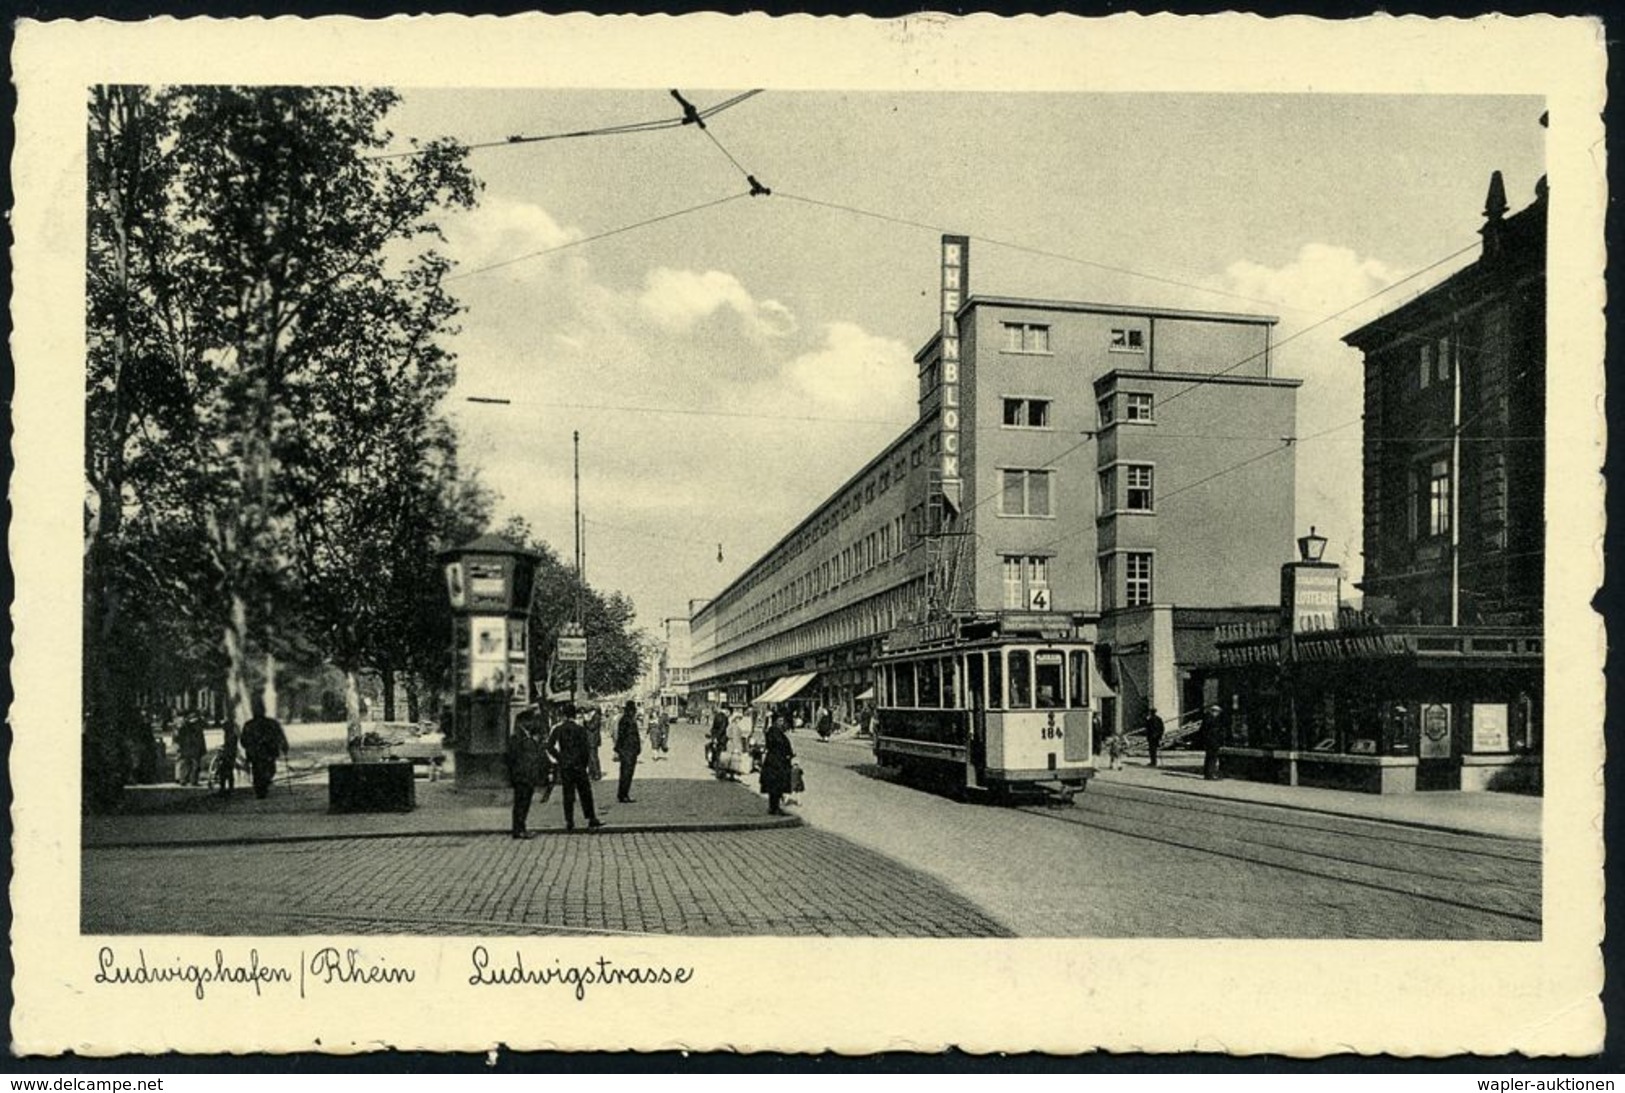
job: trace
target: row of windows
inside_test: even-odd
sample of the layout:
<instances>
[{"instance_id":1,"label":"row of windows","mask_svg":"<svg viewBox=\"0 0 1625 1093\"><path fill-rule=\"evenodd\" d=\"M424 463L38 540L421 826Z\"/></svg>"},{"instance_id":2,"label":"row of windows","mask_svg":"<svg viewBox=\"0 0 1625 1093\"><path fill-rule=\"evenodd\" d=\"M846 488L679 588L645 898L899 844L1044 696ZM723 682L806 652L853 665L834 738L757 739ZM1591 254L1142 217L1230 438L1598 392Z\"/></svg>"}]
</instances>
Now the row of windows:
<instances>
[{"instance_id":1,"label":"row of windows","mask_svg":"<svg viewBox=\"0 0 1625 1093\"><path fill-rule=\"evenodd\" d=\"M704 682L765 663L803 656L845 643L889 633L904 614L916 604L923 593L922 579L902 584L776 634L755 640L743 638L718 644L715 658L696 667L697 677Z\"/></svg>"},{"instance_id":2,"label":"row of windows","mask_svg":"<svg viewBox=\"0 0 1625 1093\"><path fill-rule=\"evenodd\" d=\"M890 462L873 472L865 483L853 485L842 498L829 504L823 514L799 533L781 551L753 573L716 608L720 612L749 600L756 589L778 579L778 575L847 521L894 488L903 488L910 469L922 466L926 453L926 441L922 439L911 448L899 451ZM843 561L839 552L826 560L812 564L796 582L803 582L796 604L827 592L876 564ZM789 601L781 599L771 604L765 599L726 615L719 613L718 639L723 641L753 629L793 606ZM901 526L888 531L883 527L870 534L876 541L872 550L882 550L878 539L885 535L889 540L880 557L888 558L904 550ZM940 442L934 434L930 439L933 449ZM890 524L901 525L902 518L895 518Z\"/></svg>"},{"instance_id":3,"label":"row of windows","mask_svg":"<svg viewBox=\"0 0 1625 1093\"><path fill-rule=\"evenodd\" d=\"M1123 404L1122 421L1138 423L1146 423L1154 420L1154 396L1146 392L1123 392L1110 395L1098 401L1099 424L1103 427L1118 422L1118 402ZM1003 397L1003 425L1013 427L1048 428L1051 424L1052 399Z\"/></svg>"},{"instance_id":4,"label":"row of windows","mask_svg":"<svg viewBox=\"0 0 1625 1093\"><path fill-rule=\"evenodd\" d=\"M1020 322L1003 322L1003 351L1015 353L1032 353L1047 354L1052 352L1051 327L1047 324ZM1134 326L1110 328L1108 347L1111 352L1144 353L1146 348L1146 333L1142 327Z\"/></svg>"},{"instance_id":5,"label":"row of windows","mask_svg":"<svg viewBox=\"0 0 1625 1093\"><path fill-rule=\"evenodd\" d=\"M1147 392L1119 392L1107 396L1098 401L1099 422L1103 426L1111 425L1119 420L1118 405L1121 400L1123 410L1121 420L1140 423L1154 421L1154 396Z\"/></svg>"},{"instance_id":6,"label":"row of windows","mask_svg":"<svg viewBox=\"0 0 1625 1093\"><path fill-rule=\"evenodd\" d=\"M1098 472L1099 496L1098 511L1102 516L1116 512L1150 513L1154 511L1154 465L1129 463L1109 467Z\"/></svg>"},{"instance_id":7,"label":"row of windows","mask_svg":"<svg viewBox=\"0 0 1625 1093\"><path fill-rule=\"evenodd\" d=\"M1408 533L1411 540L1427 537L1442 537L1450 534L1452 522L1452 486L1450 461L1445 458L1428 459L1412 470L1408 483Z\"/></svg>"},{"instance_id":8,"label":"row of windows","mask_svg":"<svg viewBox=\"0 0 1625 1093\"><path fill-rule=\"evenodd\" d=\"M881 665L878 681L880 704L893 708L916 709L981 709L1002 710L1087 708L1089 701L1087 654L1083 651L1034 650L1017 648L931 657L909 662Z\"/></svg>"},{"instance_id":9,"label":"row of windows","mask_svg":"<svg viewBox=\"0 0 1625 1093\"><path fill-rule=\"evenodd\" d=\"M1435 341L1425 341L1420 345L1418 354L1417 385L1419 389L1427 389L1433 382L1444 383L1452 378L1452 343L1450 337L1440 337Z\"/></svg>"},{"instance_id":10,"label":"row of windows","mask_svg":"<svg viewBox=\"0 0 1625 1093\"><path fill-rule=\"evenodd\" d=\"M1153 554L1149 552L1128 551L1119 553L1103 555L1097 560L1102 609L1147 606L1153 603Z\"/></svg>"}]
</instances>

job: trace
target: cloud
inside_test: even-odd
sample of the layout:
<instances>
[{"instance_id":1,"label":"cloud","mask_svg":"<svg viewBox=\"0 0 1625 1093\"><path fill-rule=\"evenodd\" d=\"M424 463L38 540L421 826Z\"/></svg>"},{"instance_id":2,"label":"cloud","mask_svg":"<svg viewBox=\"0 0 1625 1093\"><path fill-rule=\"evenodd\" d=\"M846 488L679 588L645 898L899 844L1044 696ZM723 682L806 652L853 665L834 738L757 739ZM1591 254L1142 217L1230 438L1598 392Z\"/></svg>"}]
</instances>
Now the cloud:
<instances>
[{"instance_id":1,"label":"cloud","mask_svg":"<svg viewBox=\"0 0 1625 1093\"><path fill-rule=\"evenodd\" d=\"M1315 242L1303 245L1294 261L1275 269L1248 260L1232 263L1225 271L1223 287L1228 291L1264 300L1277 301L1281 308L1301 314L1313 313L1324 315L1339 311L1396 281L1398 275L1379 260L1361 257L1348 248Z\"/></svg>"},{"instance_id":2,"label":"cloud","mask_svg":"<svg viewBox=\"0 0 1625 1093\"><path fill-rule=\"evenodd\" d=\"M645 314L667 330L687 333L698 321L727 308L738 315L749 332L760 338L782 337L794 332L797 322L788 308L774 300L756 300L733 274L715 270L697 271L660 267L650 271L638 302Z\"/></svg>"},{"instance_id":3,"label":"cloud","mask_svg":"<svg viewBox=\"0 0 1625 1093\"><path fill-rule=\"evenodd\" d=\"M1327 559L1341 563L1351 579L1358 580L1363 571L1361 519L1362 497L1361 424L1364 362L1360 353L1340 341L1343 335L1409 299L1410 293L1381 293L1401 277L1388 263L1339 246L1315 242L1304 244L1292 260L1276 268L1245 260L1232 263L1213 286L1272 303L1283 315L1272 366L1277 374L1303 379L1298 398L1296 515L1302 530L1312 524L1332 540ZM1427 280L1410 285L1415 292L1434 282Z\"/></svg>"},{"instance_id":4,"label":"cloud","mask_svg":"<svg viewBox=\"0 0 1625 1093\"><path fill-rule=\"evenodd\" d=\"M464 273L499 263L510 263L508 276L535 277L547 269L549 265L541 258L526 257L581 239L584 235L579 229L559 224L546 210L535 204L500 198L486 198L474 209L445 217L442 222L449 252L459 263L457 272Z\"/></svg>"},{"instance_id":5,"label":"cloud","mask_svg":"<svg viewBox=\"0 0 1625 1093\"><path fill-rule=\"evenodd\" d=\"M823 344L790 360L782 374L796 392L817 407L843 412L863 410L865 418L896 416L906 421L912 401L915 379L912 355L904 344L896 340L872 335L854 323L838 321L825 325Z\"/></svg>"}]
</instances>

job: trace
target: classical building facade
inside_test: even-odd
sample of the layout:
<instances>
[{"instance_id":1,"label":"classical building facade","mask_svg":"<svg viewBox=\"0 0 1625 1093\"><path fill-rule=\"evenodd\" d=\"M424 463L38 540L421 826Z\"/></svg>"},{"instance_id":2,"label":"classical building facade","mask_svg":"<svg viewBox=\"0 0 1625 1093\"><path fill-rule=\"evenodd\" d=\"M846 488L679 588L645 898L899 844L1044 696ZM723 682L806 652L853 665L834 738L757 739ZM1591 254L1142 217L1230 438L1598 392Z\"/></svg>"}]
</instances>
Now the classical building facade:
<instances>
[{"instance_id":1,"label":"classical building facade","mask_svg":"<svg viewBox=\"0 0 1625 1093\"><path fill-rule=\"evenodd\" d=\"M1311 632L1299 632L1286 617L1253 630L1231 627L1217 642L1218 686L1231 713L1234 769L1254 777L1382 792L1418 789L1538 789L1541 784L1543 656L1546 185L1542 179L1532 203L1511 217L1501 176L1496 172L1489 185L1480 258L1423 294L1344 337L1364 355L1363 501L1365 570L1363 611L1342 611Z\"/></svg>"},{"instance_id":2,"label":"classical building facade","mask_svg":"<svg viewBox=\"0 0 1625 1093\"><path fill-rule=\"evenodd\" d=\"M694 689L740 703L788 676L801 680L790 700L823 701L847 715L872 682L868 667L892 628L932 613L1020 622L1030 627L1081 634L1121 646L1125 707L1111 715L1132 718L1151 697L1170 712L1181 705L1179 613L1198 609L1209 614L1191 631L1210 647L1214 611L1242 610L1274 599L1277 559L1293 535L1295 399L1298 382L1273 374L1270 341L1274 317L970 294L968 242L944 237L944 327L917 352L918 418L691 618Z\"/></svg>"}]
</instances>

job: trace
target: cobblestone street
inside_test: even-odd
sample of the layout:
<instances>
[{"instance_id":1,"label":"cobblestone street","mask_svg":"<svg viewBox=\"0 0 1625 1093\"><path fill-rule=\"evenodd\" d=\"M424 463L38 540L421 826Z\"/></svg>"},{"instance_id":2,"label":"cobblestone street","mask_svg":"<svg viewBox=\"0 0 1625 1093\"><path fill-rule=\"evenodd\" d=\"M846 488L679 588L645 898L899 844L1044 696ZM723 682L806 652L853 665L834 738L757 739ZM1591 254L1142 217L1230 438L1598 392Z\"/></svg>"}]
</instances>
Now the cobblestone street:
<instances>
[{"instance_id":1,"label":"cobblestone street","mask_svg":"<svg viewBox=\"0 0 1625 1093\"><path fill-rule=\"evenodd\" d=\"M827 833L799 828L742 832L632 833L543 838L526 843L496 836L329 840L220 847L86 850L81 925L82 932L230 935L287 934L463 934L656 933L704 935L959 937L1009 936L1007 929L935 880Z\"/></svg>"}]
</instances>

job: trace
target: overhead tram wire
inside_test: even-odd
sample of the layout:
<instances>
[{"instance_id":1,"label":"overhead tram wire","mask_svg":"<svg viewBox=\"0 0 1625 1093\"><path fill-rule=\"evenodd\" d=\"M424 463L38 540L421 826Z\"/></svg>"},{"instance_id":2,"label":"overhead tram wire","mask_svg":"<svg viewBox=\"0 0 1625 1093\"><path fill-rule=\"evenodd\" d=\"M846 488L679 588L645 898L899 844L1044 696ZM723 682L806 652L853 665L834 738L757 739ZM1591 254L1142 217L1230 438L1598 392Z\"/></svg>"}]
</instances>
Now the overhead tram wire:
<instances>
[{"instance_id":1,"label":"overhead tram wire","mask_svg":"<svg viewBox=\"0 0 1625 1093\"><path fill-rule=\"evenodd\" d=\"M626 413L734 418L763 421L763 414L755 412L718 410L675 407L567 402L501 398L485 396L466 396L465 401L484 404L510 405L514 404L551 409L568 409ZM801 421L823 423L885 426L889 428L905 428L914 423L892 419L870 419L813 415L773 414L773 421Z\"/></svg>"},{"instance_id":2,"label":"overhead tram wire","mask_svg":"<svg viewBox=\"0 0 1625 1093\"><path fill-rule=\"evenodd\" d=\"M513 135L501 140L482 141L463 145L470 151L570 139L631 134L678 128L688 123L688 118L681 115L677 117L537 135ZM761 93L761 89L753 89L705 109L696 111L697 118L708 118ZM383 153L362 157L366 159L379 160L417 157L426 153L425 148L406 151Z\"/></svg>"},{"instance_id":3,"label":"overhead tram wire","mask_svg":"<svg viewBox=\"0 0 1625 1093\"><path fill-rule=\"evenodd\" d=\"M1216 377L1225 375L1322 326L1431 271L1456 259L1481 245L1475 242L1468 245L1427 265L1347 306L1297 330L1262 350L1249 355L1219 371L1192 382L1160 400L1163 405L1175 400L1195 388L1209 384Z\"/></svg>"},{"instance_id":4,"label":"overhead tram wire","mask_svg":"<svg viewBox=\"0 0 1625 1093\"><path fill-rule=\"evenodd\" d=\"M1262 352L1255 352L1207 377L1195 380L1159 401L1163 406L1196 388L1208 385L1213 377L1227 374L1272 350L1290 342L1316 328L1362 306L1434 269L1455 259L1481 245L1475 242L1437 260L1337 311L1321 318L1289 335ZM1039 465L1036 469L1049 469L1095 440L1099 430L1086 430L1081 440ZM1346 423L1307 437L1283 438L1282 450L1296 443L1317 439L1353 423ZM975 501L961 510L961 517L966 516L1002 495L1002 488ZM852 209L847 210L936 231L931 226ZM785 194L793 200L808 200Z\"/></svg>"},{"instance_id":5,"label":"overhead tram wire","mask_svg":"<svg viewBox=\"0 0 1625 1093\"><path fill-rule=\"evenodd\" d=\"M1272 308L1282 306L1277 302L1207 286L1199 285L1140 271L974 233L965 233L970 240L1007 249L1125 275L1157 283L1239 300ZM843 204L825 201L780 190L777 195L792 201L866 217L903 226L926 230L938 234L961 234L940 226Z\"/></svg>"},{"instance_id":6,"label":"overhead tram wire","mask_svg":"<svg viewBox=\"0 0 1625 1093\"><path fill-rule=\"evenodd\" d=\"M472 269L449 274L441 280L447 282L502 268L535 258L551 254L715 207L749 196L744 193L736 193L728 196L660 215L632 224L609 230L559 245Z\"/></svg>"}]
</instances>

